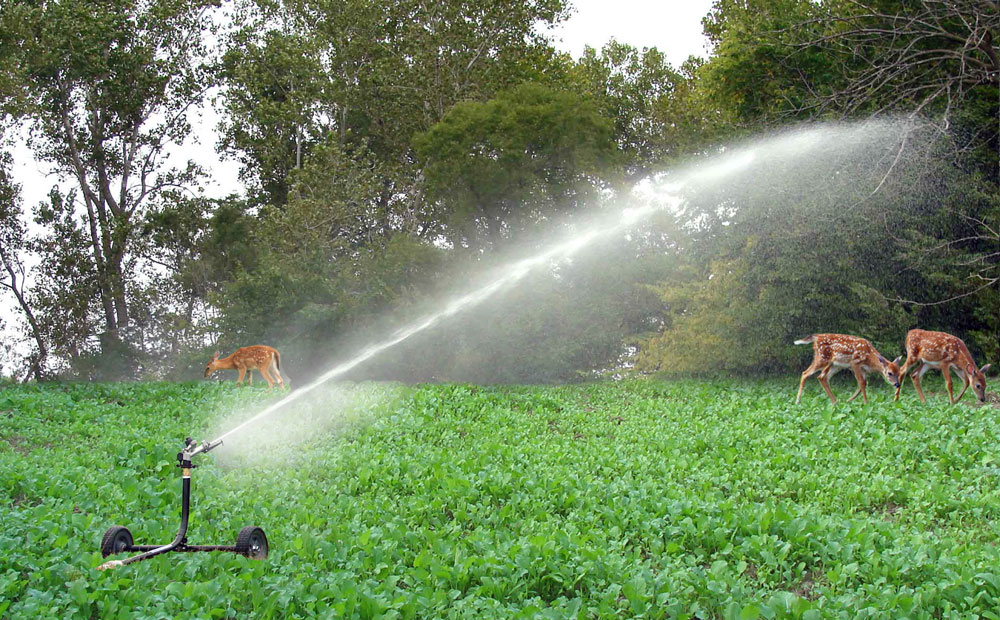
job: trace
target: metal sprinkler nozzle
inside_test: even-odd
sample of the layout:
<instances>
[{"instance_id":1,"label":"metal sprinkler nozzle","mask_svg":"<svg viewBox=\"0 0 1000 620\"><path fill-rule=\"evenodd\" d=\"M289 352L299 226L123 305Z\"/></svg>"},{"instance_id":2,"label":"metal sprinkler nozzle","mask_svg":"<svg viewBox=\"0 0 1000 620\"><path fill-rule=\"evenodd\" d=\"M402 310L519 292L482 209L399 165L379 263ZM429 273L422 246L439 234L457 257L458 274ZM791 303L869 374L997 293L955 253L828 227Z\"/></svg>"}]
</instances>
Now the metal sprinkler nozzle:
<instances>
[{"instance_id":1,"label":"metal sprinkler nozzle","mask_svg":"<svg viewBox=\"0 0 1000 620\"><path fill-rule=\"evenodd\" d=\"M182 452L178 453L178 461L189 461L194 456L200 453L208 452L223 443L222 439L211 441L205 440L200 444L190 437L185 438L185 446Z\"/></svg>"}]
</instances>

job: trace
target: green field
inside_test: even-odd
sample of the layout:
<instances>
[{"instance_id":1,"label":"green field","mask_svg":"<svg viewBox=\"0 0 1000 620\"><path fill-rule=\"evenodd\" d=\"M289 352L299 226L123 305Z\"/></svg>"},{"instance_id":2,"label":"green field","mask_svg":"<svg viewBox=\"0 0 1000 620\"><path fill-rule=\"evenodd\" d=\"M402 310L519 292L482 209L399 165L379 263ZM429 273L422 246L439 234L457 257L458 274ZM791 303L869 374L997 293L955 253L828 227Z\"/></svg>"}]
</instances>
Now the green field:
<instances>
[{"instance_id":1,"label":"green field","mask_svg":"<svg viewBox=\"0 0 1000 620\"><path fill-rule=\"evenodd\" d=\"M1000 450L994 406L949 405L939 392L923 407L908 385L901 403L892 403L889 387L872 381L872 404L831 405L812 380L800 407L793 404L797 379L780 382L631 382L562 387L340 385L305 407L271 418L255 433L235 437L217 451L196 458L190 543L231 544L242 525L262 525L271 541L271 557L261 562L225 553L173 554L101 573L100 537L109 525L128 525L138 543L167 543L177 530L180 484L175 455L185 434L206 440L281 396L230 384L64 384L4 387L0 393L0 516L0 615L4 618L370 617L565 618L1000 618ZM834 387L846 398L847 382Z\"/></svg>"}]
</instances>

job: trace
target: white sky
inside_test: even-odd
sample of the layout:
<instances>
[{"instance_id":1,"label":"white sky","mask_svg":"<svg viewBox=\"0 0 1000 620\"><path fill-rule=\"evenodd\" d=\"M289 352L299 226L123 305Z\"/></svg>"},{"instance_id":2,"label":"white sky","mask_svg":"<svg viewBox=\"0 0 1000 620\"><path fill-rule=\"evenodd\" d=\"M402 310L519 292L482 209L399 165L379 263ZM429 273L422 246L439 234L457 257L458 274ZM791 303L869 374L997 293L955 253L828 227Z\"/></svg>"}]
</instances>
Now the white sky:
<instances>
[{"instance_id":1,"label":"white sky","mask_svg":"<svg viewBox=\"0 0 1000 620\"><path fill-rule=\"evenodd\" d=\"M571 0L575 10L569 19L548 33L556 48L578 59L586 45L599 49L612 38L638 48L655 47L665 54L668 61L676 67L692 55L707 57L706 40L702 33L701 20L711 8L713 0ZM212 178L205 189L208 196L221 197L231 193L243 193L238 178L238 163L231 161L221 161L215 151L216 139L214 129L217 118L212 110L204 110L201 122L192 117L196 136L176 151L180 162L192 158L211 172ZM29 214L35 205L44 200L57 179L47 175L48 167L35 161L21 140L14 150L13 177L21 186L22 205ZM0 294L0 318L8 323L8 328L20 318L11 294L4 289ZM9 329L0 333L0 339L13 338Z\"/></svg>"},{"instance_id":2,"label":"white sky","mask_svg":"<svg viewBox=\"0 0 1000 620\"><path fill-rule=\"evenodd\" d=\"M556 47L578 59L586 45L599 49L611 38L638 48L655 47L666 55L669 62L677 67L691 55L707 57L706 40L702 33L701 19L711 10L712 0L571 0L576 10L569 19L552 32Z\"/></svg>"}]
</instances>

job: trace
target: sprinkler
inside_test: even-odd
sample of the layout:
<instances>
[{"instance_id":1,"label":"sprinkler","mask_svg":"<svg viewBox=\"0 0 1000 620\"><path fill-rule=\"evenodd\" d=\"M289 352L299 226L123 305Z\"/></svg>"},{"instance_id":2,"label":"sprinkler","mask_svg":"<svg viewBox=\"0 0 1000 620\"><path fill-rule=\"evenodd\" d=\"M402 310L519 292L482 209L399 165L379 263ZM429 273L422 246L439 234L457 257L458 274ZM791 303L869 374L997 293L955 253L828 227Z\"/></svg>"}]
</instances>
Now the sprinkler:
<instances>
[{"instance_id":1,"label":"sprinkler","mask_svg":"<svg viewBox=\"0 0 1000 620\"><path fill-rule=\"evenodd\" d=\"M181 521L178 532L173 541L165 545L136 545L128 528L118 525L111 526L104 534L101 544L101 550L103 557L125 552L141 552L121 560L110 560L99 566L97 570L104 570L145 560L169 552L229 551L254 559L266 559L269 549L267 539L262 528L248 525L240 530L235 545L192 545L187 543L186 534L189 520L191 472L194 467L190 458L200 453L207 452L222 444L222 438L212 441L204 441L200 444L188 436L185 440L185 449L177 454L178 464L182 471L182 488Z\"/></svg>"}]
</instances>

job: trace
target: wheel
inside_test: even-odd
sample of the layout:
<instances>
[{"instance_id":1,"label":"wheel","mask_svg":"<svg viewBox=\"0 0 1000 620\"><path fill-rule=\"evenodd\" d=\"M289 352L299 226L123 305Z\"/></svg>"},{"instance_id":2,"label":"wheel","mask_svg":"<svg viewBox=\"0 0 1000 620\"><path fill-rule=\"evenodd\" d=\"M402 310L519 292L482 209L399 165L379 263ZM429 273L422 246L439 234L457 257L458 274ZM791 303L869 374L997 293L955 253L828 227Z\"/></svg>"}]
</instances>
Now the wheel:
<instances>
[{"instance_id":1,"label":"wheel","mask_svg":"<svg viewBox=\"0 0 1000 620\"><path fill-rule=\"evenodd\" d=\"M126 527L116 525L110 527L104 534L101 544L101 548L102 556L104 557L130 550L133 545L133 538L130 532Z\"/></svg>"},{"instance_id":2,"label":"wheel","mask_svg":"<svg viewBox=\"0 0 1000 620\"><path fill-rule=\"evenodd\" d=\"M241 529L238 535L235 547L235 552L252 559L262 560L266 558L268 554L269 548L267 539L262 528L254 526L248 526Z\"/></svg>"}]
</instances>

